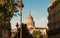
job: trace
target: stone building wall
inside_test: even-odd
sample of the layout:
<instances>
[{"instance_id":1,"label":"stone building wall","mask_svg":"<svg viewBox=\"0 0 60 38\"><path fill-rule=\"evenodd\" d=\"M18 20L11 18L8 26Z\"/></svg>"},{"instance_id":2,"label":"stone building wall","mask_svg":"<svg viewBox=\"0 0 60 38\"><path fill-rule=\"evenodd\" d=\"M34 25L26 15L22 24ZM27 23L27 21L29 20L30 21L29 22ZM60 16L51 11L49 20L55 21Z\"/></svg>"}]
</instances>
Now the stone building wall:
<instances>
[{"instance_id":1,"label":"stone building wall","mask_svg":"<svg viewBox=\"0 0 60 38\"><path fill-rule=\"evenodd\" d=\"M48 24L49 29L48 34L48 38L60 38L60 32L59 34L60 31L58 33L58 30L60 30L60 6L60 1L56 1L49 7L48 8L48 15L49 13L48 20L49 21Z\"/></svg>"}]
</instances>

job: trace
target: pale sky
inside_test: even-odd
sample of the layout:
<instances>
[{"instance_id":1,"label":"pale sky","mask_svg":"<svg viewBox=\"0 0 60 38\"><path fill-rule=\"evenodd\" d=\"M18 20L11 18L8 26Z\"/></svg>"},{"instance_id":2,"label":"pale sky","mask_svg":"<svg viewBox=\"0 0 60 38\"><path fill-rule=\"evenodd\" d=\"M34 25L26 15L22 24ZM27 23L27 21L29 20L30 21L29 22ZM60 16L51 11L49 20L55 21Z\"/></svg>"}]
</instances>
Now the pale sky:
<instances>
[{"instance_id":1,"label":"pale sky","mask_svg":"<svg viewBox=\"0 0 60 38\"><path fill-rule=\"evenodd\" d=\"M23 0L24 7L22 13L23 11L23 16L22 17L23 21L22 19L23 23L29 11L30 13L31 11L31 14L35 22L35 26L38 27L47 27L48 19L47 20L48 14L47 9L51 0ZM17 17L15 16L11 19L11 23L12 29L16 28L16 26L15 26L17 22L20 23L20 16L18 14ZM21 11L17 12L20 13L20 12Z\"/></svg>"}]
</instances>

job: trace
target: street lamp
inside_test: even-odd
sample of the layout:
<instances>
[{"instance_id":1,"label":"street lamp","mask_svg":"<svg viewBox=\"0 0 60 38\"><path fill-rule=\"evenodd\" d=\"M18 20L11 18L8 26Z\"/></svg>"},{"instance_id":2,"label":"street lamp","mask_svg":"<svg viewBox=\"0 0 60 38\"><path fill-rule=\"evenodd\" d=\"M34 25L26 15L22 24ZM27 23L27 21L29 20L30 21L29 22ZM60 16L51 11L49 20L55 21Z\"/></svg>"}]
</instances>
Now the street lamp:
<instances>
[{"instance_id":1,"label":"street lamp","mask_svg":"<svg viewBox=\"0 0 60 38\"><path fill-rule=\"evenodd\" d=\"M19 27L18 23L16 24L17 30L17 38L18 38L18 27Z\"/></svg>"},{"instance_id":2,"label":"street lamp","mask_svg":"<svg viewBox=\"0 0 60 38\"><path fill-rule=\"evenodd\" d=\"M15 1L19 2L18 5L20 9L20 38L22 38L22 10L24 6L22 2L22 0L18 1L18 0Z\"/></svg>"},{"instance_id":3,"label":"street lamp","mask_svg":"<svg viewBox=\"0 0 60 38\"><path fill-rule=\"evenodd\" d=\"M18 22L16 25L18 31L19 24L18 26Z\"/></svg>"}]
</instances>

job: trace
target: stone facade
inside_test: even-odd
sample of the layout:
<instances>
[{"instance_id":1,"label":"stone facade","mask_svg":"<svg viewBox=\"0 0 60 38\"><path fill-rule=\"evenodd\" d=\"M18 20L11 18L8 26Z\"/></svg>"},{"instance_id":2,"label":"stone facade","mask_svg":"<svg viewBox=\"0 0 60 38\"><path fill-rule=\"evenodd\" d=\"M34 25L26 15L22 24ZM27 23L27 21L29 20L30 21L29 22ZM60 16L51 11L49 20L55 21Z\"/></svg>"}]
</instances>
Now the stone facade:
<instances>
[{"instance_id":1,"label":"stone facade","mask_svg":"<svg viewBox=\"0 0 60 38\"><path fill-rule=\"evenodd\" d=\"M16 36L17 30L18 29L11 29L11 38L14 38Z\"/></svg>"},{"instance_id":2,"label":"stone facade","mask_svg":"<svg viewBox=\"0 0 60 38\"><path fill-rule=\"evenodd\" d=\"M49 14L48 19L49 23L48 21L48 27L49 29L47 33L48 33L48 38L60 38L60 0L57 0L51 4L48 8L48 14Z\"/></svg>"},{"instance_id":3,"label":"stone facade","mask_svg":"<svg viewBox=\"0 0 60 38\"><path fill-rule=\"evenodd\" d=\"M10 38L11 34L11 26L9 21L8 21L4 23L2 22L0 22L0 38Z\"/></svg>"}]
</instances>

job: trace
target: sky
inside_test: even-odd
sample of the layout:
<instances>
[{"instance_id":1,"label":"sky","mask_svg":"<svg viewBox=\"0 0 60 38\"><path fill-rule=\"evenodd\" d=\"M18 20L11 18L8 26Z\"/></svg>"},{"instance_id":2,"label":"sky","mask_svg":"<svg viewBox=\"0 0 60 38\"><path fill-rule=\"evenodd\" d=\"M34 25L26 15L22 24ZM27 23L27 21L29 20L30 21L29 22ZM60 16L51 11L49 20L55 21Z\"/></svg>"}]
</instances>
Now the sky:
<instances>
[{"instance_id":1,"label":"sky","mask_svg":"<svg viewBox=\"0 0 60 38\"><path fill-rule=\"evenodd\" d=\"M31 14L35 22L35 27L47 27L48 19L47 20L48 14L48 13L47 9L51 0L23 0L24 7L22 13L22 21L24 24L24 21L29 11L30 13L31 11ZM11 20L11 25L12 29L16 28L16 26L15 26L18 21L18 24L20 24L20 15L19 17L18 13L20 13L20 10L17 14L17 15L18 16L13 16L13 18ZM18 9L19 9L19 8L18 7Z\"/></svg>"}]
</instances>

